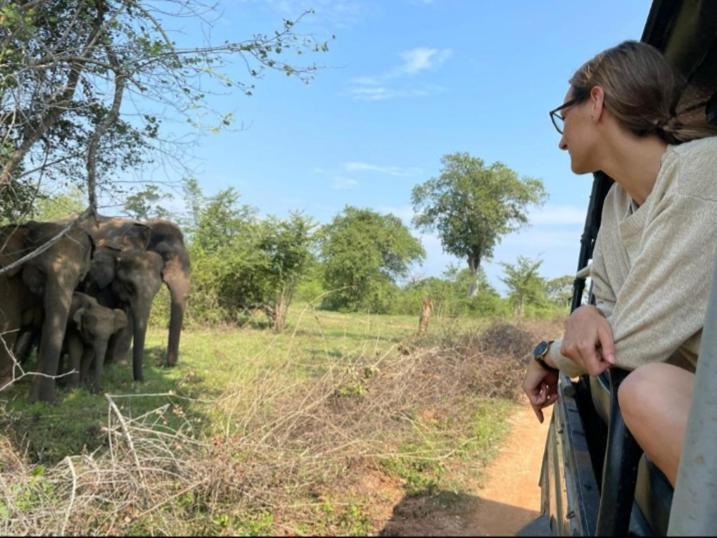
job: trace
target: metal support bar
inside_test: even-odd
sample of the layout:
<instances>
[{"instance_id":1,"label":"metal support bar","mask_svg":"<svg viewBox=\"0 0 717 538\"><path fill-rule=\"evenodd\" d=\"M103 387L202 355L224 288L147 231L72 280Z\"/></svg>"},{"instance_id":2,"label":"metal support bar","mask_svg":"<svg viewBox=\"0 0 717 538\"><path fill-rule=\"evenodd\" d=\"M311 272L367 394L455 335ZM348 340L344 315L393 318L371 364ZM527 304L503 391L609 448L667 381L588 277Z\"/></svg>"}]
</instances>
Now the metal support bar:
<instances>
[{"instance_id":1,"label":"metal support bar","mask_svg":"<svg viewBox=\"0 0 717 538\"><path fill-rule=\"evenodd\" d=\"M626 427L619 409L617 396L619 385L629 372L615 368L606 372L609 377L611 400L608 430L608 435L601 488L600 505L595 533L599 536L623 536L628 534L631 513L633 505L638 465L642 450Z\"/></svg>"}]
</instances>

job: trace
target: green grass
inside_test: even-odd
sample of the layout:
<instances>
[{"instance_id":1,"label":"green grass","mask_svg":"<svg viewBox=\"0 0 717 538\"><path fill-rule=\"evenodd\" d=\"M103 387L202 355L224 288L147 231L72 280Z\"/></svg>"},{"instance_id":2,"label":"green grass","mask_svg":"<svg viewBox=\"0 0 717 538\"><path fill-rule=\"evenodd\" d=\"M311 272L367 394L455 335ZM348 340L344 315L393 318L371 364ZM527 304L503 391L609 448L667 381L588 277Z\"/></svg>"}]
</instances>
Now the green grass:
<instances>
[{"instance_id":1,"label":"green grass","mask_svg":"<svg viewBox=\"0 0 717 538\"><path fill-rule=\"evenodd\" d=\"M382 465L405 480L405 489L408 495L431 495L441 490L451 491L461 489L477 478L483 465L492 458L501 440L507 431L507 425L504 419L516 405L509 400L477 398L472 402L475 413L463 424L456 424L457 419L421 421L415 440L401 445L399 454L382 460ZM436 454L449 452L452 458L436 458Z\"/></svg>"},{"instance_id":2,"label":"green grass","mask_svg":"<svg viewBox=\"0 0 717 538\"><path fill-rule=\"evenodd\" d=\"M339 364L351 365L357 357L380 356L415 333L417 317L335 313L298 306L291 309L286 330L278 335L260 326L249 324L241 328L201 328L186 330L182 333L179 364L173 368L162 367L167 335L165 329L154 327L148 331L144 364L145 382L137 383L132 380L131 366L128 360L107 366L103 382L103 391L118 396L115 401L123 413L136 416L170 402L183 410L200 431L209 431L219 417L212 417L206 406L188 406L186 398L211 400L231 386L237 390L252 383L258 376L268 374L285 378L287 383L322 375L329 366ZM27 397L31 380L25 378L0 395L0 403L5 403L5 412L0 415L5 430L32 460L43 463L55 463L67 455L97 448L106 441L102 428L107 422L108 400L101 394L92 394L83 388L72 390L60 389L60 404L50 405L40 402L29 405ZM432 319L431 333L481 327L486 321L445 319ZM179 424L185 417L177 417L174 423L170 412L170 426ZM144 394L164 394L172 392L173 396L137 396Z\"/></svg>"},{"instance_id":3,"label":"green grass","mask_svg":"<svg viewBox=\"0 0 717 538\"><path fill-rule=\"evenodd\" d=\"M390 353L400 355L399 345L429 346L445 335L482 329L490 320L432 318L428 338L415 340L417 317L335 313L295 307L290 310L287 330L277 335L257 323L238 328L191 328L182 333L180 358L176 368L162 367L167 335L165 329L154 327L148 333L144 366L145 382L133 383L128 360L107 366L102 388L109 393L125 415L136 417L170 402L171 408L161 419L168 427L191 427L199 438L229 431L231 421L223 407L210 402L228 391L245 391L270 378L273 385L290 387L319 377L336 365L356 368L356 382L339 386L336 395L341 398L369 398L365 385L376 373L368 369L366 359L376 359ZM415 417L414 430L400 446L389 449L394 453L377 461L383 472L401 479L409 496L461 490L474 478L491 455L506 430L505 417L515 405L508 401L487 399L476 393L461 401L461 412L434 418ZM103 394L92 394L84 389L60 389L60 404L28 403L30 379L24 379L0 395L0 425L18 450L37 463L50 466L71 455L104 447L109 403ZM362 535L375 531L365 499L339 487L337 491L324 491L321 503L311 498L295 499L310 506L305 519L291 524L296 533ZM186 512L194 533L258 535L276 533L275 513L260 507L253 513L236 513L230 506L210 515L192 511L195 502L188 496ZM152 526L153 514L124 530L140 533Z\"/></svg>"}]
</instances>

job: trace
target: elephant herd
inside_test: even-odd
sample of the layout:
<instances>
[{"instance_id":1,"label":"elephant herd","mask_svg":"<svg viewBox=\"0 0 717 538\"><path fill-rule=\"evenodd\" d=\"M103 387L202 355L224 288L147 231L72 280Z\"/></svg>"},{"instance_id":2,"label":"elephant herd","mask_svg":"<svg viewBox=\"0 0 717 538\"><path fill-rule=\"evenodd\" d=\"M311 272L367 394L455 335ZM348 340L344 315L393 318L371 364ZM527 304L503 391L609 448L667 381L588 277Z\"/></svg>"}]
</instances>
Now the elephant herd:
<instances>
[{"instance_id":1,"label":"elephant herd","mask_svg":"<svg viewBox=\"0 0 717 538\"><path fill-rule=\"evenodd\" d=\"M34 222L0 227L0 284L0 388L14 377L15 360L22 362L34 345L38 345L36 374L31 389L31 400L56 401L56 377L64 373L70 385L85 384L93 390L99 390L105 361L126 354L132 341L132 366L134 380L143 380L142 365L146 331L152 302L163 281L170 291L171 307L166 365L176 365L183 318L190 286L189 259L181 231L174 223L161 220L139 222L124 218L98 216L82 218L76 221ZM23 260L31 251L36 254ZM70 359L63 365L65 355Z\"/></svg>"}]
</instances>

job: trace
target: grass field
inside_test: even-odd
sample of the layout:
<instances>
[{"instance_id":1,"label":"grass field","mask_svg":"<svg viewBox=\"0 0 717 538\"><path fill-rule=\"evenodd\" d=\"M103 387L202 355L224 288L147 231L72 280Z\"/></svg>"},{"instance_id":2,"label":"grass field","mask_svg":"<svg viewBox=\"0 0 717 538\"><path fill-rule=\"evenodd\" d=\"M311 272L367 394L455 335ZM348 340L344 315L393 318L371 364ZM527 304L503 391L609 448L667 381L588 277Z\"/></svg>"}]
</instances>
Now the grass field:
<instances>
[{"instance_id":1,"label":"grass field","mask_svg":"<svg viewBox=\"0 0 717 538\"><path fill-rule=\"evenodd\" d=\"M86 390L62 391L60 405L27 404L29 380L24 379L2 394L2 424L12 451L23 461L22 469L35 477L26 487L35 490L47 480L51 491L59 492L66 466L73 467L73 500L79 491L76 466L88 465L93 469L122 464L116 456L107 464L110 423L109 404L111 400L136 437L133 447L125 430L135 463L146 445L148 458L162 451L172 451L174 482L162 482L161 491L154 492L152 481L140 473L144 494L106 516L102 495L87 488L85 508L75 507L58 528L9 526L6 531L56 532L66 530L123 533L258 534L287 532L295 534L361 534L377 532L388 500L365 489L368 476L395 484L406 495L429 495L443 491L457 491L478 478L482 465L490 458L506 428L504 418L512 408L514 375L501 393L491 392L501 368L515 370L515 364L492 359L479 365L476 358L485 356L472 338L489 324L486 320L432 319L428 338L415 339L416 317L342 314L295 307L290 312L288 328L277 336L257 322L240 328L188 329L183 333L178 367L161 367L167 331L155 328L148 333L144 383L132 383L130 364L121 362L107 368L102 394L90 394ZM28 504L0 503L0 511L11 517L21 505L27 514L64 500L62 495L44 493ZM142 465L155 470L165 464L153 461ZM36 498L20 488L14 495ZM149 501L152 510L141 509Z\"/></svg>"}]
</instances>

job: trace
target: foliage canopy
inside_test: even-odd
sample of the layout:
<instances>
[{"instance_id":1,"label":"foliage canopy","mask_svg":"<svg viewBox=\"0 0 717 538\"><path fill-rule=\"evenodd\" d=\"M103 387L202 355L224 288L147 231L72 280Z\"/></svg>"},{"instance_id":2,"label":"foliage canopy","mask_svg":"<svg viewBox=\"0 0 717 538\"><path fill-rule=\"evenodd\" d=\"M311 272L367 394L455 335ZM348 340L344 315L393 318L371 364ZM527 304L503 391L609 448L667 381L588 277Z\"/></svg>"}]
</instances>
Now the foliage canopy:
<instances>
[{"instance_id":1,"label":"foliage canopy","mask_svg":"<svg viewBox=\"0 0 717 538\"><path fill-rule=\"evenodd\" d=\"M324 285L329 292L324 303L327 307L351 310L365 307L380 312L385 310L387 299L386 293L398 278L407 276L410 264L425 257L425 252L419 240L413 237L399 218L391 214L383 215L371 210L348 206L323 228L321 236L321 256L324 266Z\"/></svg>"},{"instance_id":2,"label":"foliage canopy","mask_svg":"<svg viewBox=\"0 0 717 538\"><path fill-rule=\"evenodd\" d=\"M300 65L287 58L287 54L327 51L327 44L296 33L296 20L285 20L280 29L268 34L256 34L243 41L179 45L168 30L176 22L211 25L212 11L199 0L80 0L0 1L0 198L15 202L21 212L28 209L27 198L42 181L54 180L63 187L70 181L88 193L90 207L97 208L97 190L117 188L114 178L118 172L137 169L151 153L181 165L186 149L172 144L180 142L162 127L164 117L185 121L192 128L216 130L232 123L231 115L213 112L207 102L207 89L222 88L251 95L255 87L252 81L268 68L309 80L316 69L314 64ZM243 60L247 72L243 79L229 76L226 68L232 58Z\"/></svg>"},{"instance_id":3,"label":"foliage canopy","mask_svg":"<svg viewBox=\"0 0 717 538\"><path fill-rule=\"evenodd\" d=\"M519 256L515 265L506 263L501 263L504 269L505 275L502 279L507 286L509 292L508 297L514 309L514 313L520 317L524 317L527 305L542 306L545 302L545 295L546 283L544 278L540 276L538 270L543 260L532 260L523 256Z\"/></svg>"},{"instance_id":4,"label":"foliage canopy","mask_svg":"<svg viewBox=\"0 0 717 538\"><path fill-rule=\"evenodd\" d=\"M443 166L440 175L414 187L412 194L412 201L416 216L414 220L418 227L427 230L437 230L445 251L467 261L471 274L475 276L482 261L491 257L495 246L505 234L516 230L528 221L526 210L527 206L542 204L546 198L546 193L540 180L532 178L519 178L516 172L499 162L486 166L483 160L465 153L452 153L444 156L441 161ZM471 294L478 288L472 285Z\"/></svg>"},{"instance_id":5,"label":"foliage canopy","mask_svg":"<svg viewBox=\"0 0 717 538\"><path fill-rule=\"evenodd\" d=\"M239 194L233 189L227 189L212 197L204 198L196 184L190 184L186 190L191 196L188 201L193 208L193 214L196 219L189 227L188 241L193 267L193 307L197 316L208 322L236 322L256 309L267 315L274 331L280 331L285 324L286 314L300 279L305 272L312 256L315 226L312 220L299 213L293 213L286 220L270 216L260 220L251 206L238 204Z\"/></svg>"}]
</instances>

